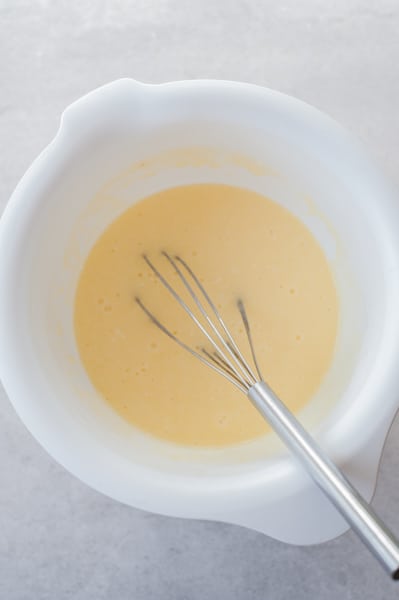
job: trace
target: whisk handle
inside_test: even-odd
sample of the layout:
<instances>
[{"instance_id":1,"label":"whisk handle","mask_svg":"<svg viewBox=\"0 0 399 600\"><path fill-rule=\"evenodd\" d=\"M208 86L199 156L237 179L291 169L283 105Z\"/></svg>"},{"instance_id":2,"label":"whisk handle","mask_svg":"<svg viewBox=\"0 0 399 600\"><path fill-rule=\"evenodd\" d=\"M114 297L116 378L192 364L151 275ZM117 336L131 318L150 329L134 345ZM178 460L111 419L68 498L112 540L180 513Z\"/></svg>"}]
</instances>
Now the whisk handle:
<instances>
[{"instance_id":1,"label":"whisk handle","mask_svg":"<svg viewBox=\"0 0 399 600\"><path fill-rule=\"evenodd\" d=\"M371 507L357 491L344 475L312 438L293 415L265 382L261 381L250 388L248 396L253 404L269 423L285 444L299 460L316 483L335 506L364 543L389 573L393 579L399 580L399 542L376 514Z\"/></svg>"}]
</instances>

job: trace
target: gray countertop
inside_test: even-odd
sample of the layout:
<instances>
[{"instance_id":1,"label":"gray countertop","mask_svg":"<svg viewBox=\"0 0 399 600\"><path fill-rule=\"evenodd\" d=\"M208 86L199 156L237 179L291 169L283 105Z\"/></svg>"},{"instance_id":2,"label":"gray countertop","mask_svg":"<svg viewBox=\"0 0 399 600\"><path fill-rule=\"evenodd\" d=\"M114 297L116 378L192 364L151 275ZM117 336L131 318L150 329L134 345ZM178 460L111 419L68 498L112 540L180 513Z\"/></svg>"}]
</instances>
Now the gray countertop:
<instances>
[{"instance_id":1,"label":"gray countertop","mask_svg":"<svg viewBox=\"0 0 399 600\"><path fill-rule=\"evenodd\" d=\"M19 178L56 131L60 114L66 105L94 87L124 75L150 82L189 78L218 78L243 80L266 85L297 96L328 112L362 139L399 188L399 73L399 5L397 0L289 0L277 3L271 0L124 0L98 1L1 0L0 11L0 201L3 208ZM274 600L316 598L325 600L368 599L388 600L399 597L399 583L395 587L350 533L322 546L302 548L288 546L249 530L224 524L173 519L145 513L118 504L89 489L58 466L29 435L1 391L0 406L0 600L202 599L206 598L251 600L266 598ZM395 422L388 439L382 461L374 503L383 518L399 533L399 420Z\"/></svg>"}]
</instances>

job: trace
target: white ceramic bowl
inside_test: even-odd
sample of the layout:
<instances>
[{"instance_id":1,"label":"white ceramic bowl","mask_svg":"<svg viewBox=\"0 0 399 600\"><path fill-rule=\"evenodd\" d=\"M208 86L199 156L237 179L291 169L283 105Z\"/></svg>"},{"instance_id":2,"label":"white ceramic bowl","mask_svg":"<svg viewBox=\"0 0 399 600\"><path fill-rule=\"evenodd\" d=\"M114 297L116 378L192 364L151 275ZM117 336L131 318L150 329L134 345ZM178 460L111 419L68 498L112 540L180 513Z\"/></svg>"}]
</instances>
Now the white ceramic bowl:
<instances>
[{"instance_id":1,"label":"white ceramic bowl","mask_svg":"<svg viewBox=\"0 0 399 600\"><path fill-rule=\"evenodd\" d=\"M300 417L368 499L372 496L382 445L398 405L399 309L399 208L387 183L354 140L332 120L306 104L273 91L246 84L217 81L191 81L148 86L128 79L111 83L78 100L64 112L58 134L23 177L7 207L0 225L0 375L13 405L30 431L53 457L84 482L115 499L140 508L174 516L220 520L250 526L285 541L302 544L320 542L340 534L347 526L294 462L279 447L271 435L260 441L221 450L183 448L153 439L129 426L97 396L80 362L73 334L73 299L79 271L90 248L101 231L128 206L148 194L168 186L205 181L229 183L258 190L288 207L309 226L325 249L335 275L341 303L341 321L335 359L319 393Z\"/></svg>"}]
</instances>

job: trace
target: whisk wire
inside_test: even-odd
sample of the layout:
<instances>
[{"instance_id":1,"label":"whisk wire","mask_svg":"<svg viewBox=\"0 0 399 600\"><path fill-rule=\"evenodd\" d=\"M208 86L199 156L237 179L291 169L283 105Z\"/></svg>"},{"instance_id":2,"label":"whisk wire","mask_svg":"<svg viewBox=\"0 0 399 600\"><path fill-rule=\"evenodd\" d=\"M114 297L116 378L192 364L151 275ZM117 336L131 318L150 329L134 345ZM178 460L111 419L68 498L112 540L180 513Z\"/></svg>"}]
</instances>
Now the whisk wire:
<instances>
[{"instance_id":1,"label":"whisk wire","mask_svg":"<svg viewBox=\"0 0 399 600\"><path fill-rule=\"evenodd\" d=\"M225 367L221 368L214 360L210 361L206 359L198 352L182 341L160 322L155 316L143 303L140 298L136 296L135 301L152 322L155 325L165 334L193 356L199 359L204 364L212 369L224 377L241 390L242 392L247 393L248 389L230 370L227 371Z\"/></svg>"},{"instance_id":2,"label":"whisk wire","mask_svg":"<svg viewBox=\"0 0 399 600\"><path fill-rule=\"evenodd\" d=\"M242 372L242 376L248 385L252 385L257 381L243 357L240 353L230 333L225 325L216 308L201 283L188 266L183 260L176 256L174 260L167 252L163 251L162 254L169 262L175 270L187 290L201 313L216 336L219 341ZM211 307L224 331L228 338L227 342L223 337L205 309L199 298L177 264L177 259L184 266L200 290ZM231 344L236 351L232 352Z\"/></svg>"},{"instance_id":3,"label":"whisk wire","mask_svg":"<svg viewBox=\"0 0 399 600\"><path fill-rule=\"evenodd\" d=\"M249 322L243 301L240 298L237 303L237 306L241 316L246 333L250 348L253 361L260 380L262 381L264 380L257 360L255 351Z\"/></svg>"},{"instance_id":4,"label":"whisk wire","mask_svg":"<svg viewBox=\"0 0 399 600\"><path fill-rule=\"evenodd\" d=\"M158 279L170 293L206 337L213 347L223 359L229 367L229 372L225 372L231 382L231 374L233 373L235 377L235 385L239 380L241 388L245 391L249 389L253 384L239 371L226 354L195 315L187 304L155 266L148 257L144 253L143 258L152 271ZM156 317L145 306L139 298L136 298L136 301L156 325L164 332L192 354L196 356L201 356L202 362L204 362L205 358L198 353L189 346L183 342L162 325ZM234 355L225 341L225 347L229 352L230 357ZM217 365L207 362L208 366L212 365L212 369ZM235 363L239 362L235 358Z\"/></svg>"},{"instance_id":5,"label":"whisk wire","mask_svg":"<svg viewBox=\"0 0 399 600\"><path fill-rule=\"evenodd\" d=\"M206 357L221 369L223 370L242 386L242 382L239 381L236 376L229 366L223 359L223 358L219 356L217 352L210 353L205 348L200 349ZM246 387L245 390L247 391L249 388Z\"/></svg>"},{"instance_id":6,"label":"whisk wire","mask_svg":"<svg viewBox=\"0 0 399 600\"><path fill-rule=\"evenodd\" d=\"M182 265L193 280L200 291L206 300L225 334L227 336L229 348L232 353L241 363L248 375L253 381L254 384L257 380L257 378L245 359L220 314L216 306L206 291L200 280L198 278L187 263L179 256L175 256L175 260Z\"/></svg>"}]
</instances>

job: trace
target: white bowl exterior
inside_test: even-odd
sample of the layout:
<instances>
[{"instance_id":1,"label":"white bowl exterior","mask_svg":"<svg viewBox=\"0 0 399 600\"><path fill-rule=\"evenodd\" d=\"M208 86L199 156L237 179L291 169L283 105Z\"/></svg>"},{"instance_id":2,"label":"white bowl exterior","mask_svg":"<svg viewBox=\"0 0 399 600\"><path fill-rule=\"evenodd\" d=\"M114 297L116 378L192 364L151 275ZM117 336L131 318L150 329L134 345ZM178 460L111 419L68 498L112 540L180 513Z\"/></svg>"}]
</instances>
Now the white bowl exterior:
<instances>
[{"instance_id":1,"label":"white bowl exterior","mask_svg":"<svg viewBox=\"0 0 399 600\"><path fill-rule=\"evenodd\" d=\"M73 301L78 274L90 247L104 227L133 202L161 188L192 182L213 181L248 187L267 194L297 214L315 233L330 259L342 303L341 326L335 361L318 396L301 417L368 499L372 496L382 445L398 405L396 364L399 348L399 211L391 190L356 142L328 117L292 98L255 86L225 82L178 82L154 87L122 79L87 95L66 109L58 135L27 172L17 188L0 223L0 325L0 374L10 398L26 426L53 457L86 483L117 500L148 510L176 516L222 520L252 527L284 541L303 544L320 542L340 534L347 526L321 494L288 456L272 456L278 446L272 436L254 443L225 450L192 450L155 440L126 424L97 396L79 360L73 332Z\"/></svg>"}]
</instances>

